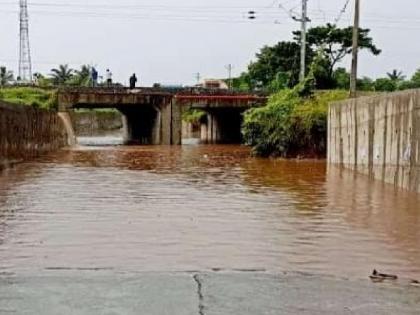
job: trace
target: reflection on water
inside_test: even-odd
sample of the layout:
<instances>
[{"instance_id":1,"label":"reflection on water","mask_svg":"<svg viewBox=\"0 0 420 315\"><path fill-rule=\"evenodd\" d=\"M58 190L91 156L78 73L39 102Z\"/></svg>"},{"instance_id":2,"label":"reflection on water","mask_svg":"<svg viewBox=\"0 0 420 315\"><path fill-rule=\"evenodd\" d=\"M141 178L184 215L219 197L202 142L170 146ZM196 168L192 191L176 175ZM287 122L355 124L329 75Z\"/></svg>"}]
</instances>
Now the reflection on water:
<instances>
[{"instance_id":1,"label":"reflection on water","mask_svg":"<svg viewBox=\"0 0 420 315\"><path fill-rule=\"evenodd\" d=\"M270 271L293 270L353 277L365 277L374 268L415 278L420 276L420 211L418 195L394 191L391 187L335 169L327 170L324 162L292 162L250 158L248 149L238 146L202 146L190 145L182 147L126 147L122 146L79 148L56 153L29 163L20 165L0 175L0 272L41 272L47 270L86 269L108 269L122 272L208 270L213 268L232 269L261 269Z\"/></svg>"}]
</instances>

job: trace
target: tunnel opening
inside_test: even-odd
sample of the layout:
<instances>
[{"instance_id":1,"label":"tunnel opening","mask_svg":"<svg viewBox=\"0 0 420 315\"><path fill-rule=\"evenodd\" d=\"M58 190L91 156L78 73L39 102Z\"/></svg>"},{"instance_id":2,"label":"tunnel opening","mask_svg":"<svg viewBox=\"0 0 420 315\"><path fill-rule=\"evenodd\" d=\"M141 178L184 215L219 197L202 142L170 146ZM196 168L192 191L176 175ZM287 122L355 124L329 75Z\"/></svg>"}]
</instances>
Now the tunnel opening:
<instances>
[{"instance_id":1,"label":"tunnel opening","mask_svg":"<svg viewBox=\"0 0 420 315\"><path fill-rule=\"evenodd\" d=\"M220 108L208 112L206 119L202 122L201 137L202 142L216 144L241 144L243 139L241 130L243 119L243 110L235 108Z\"/></svg>"},{"instance_id":2,"label":"tunnel opening","mask_svg":"<svg viewBox=\"0 0 420 315\"><path fill-rule=\"evenodd\" d=\"M124 143L131 145L145 145L160 144L160 111L153 106L141 106L143 107L131 108L118 108L123 115L124 125Z\"/></svg>"}]
</instances>

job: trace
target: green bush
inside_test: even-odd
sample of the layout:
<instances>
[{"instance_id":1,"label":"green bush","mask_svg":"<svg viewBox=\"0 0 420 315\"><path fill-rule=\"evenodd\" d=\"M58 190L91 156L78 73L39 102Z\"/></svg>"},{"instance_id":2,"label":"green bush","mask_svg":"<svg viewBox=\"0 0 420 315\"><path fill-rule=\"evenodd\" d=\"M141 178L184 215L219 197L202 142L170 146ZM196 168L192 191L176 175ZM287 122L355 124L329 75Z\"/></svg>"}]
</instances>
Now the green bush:
<instances>
[{"instance_id":1,"label":"green bush","mask_svg":"<svg viewBox=\"0 0 420 315\"><path fill-rule=\"evenodd\" d=\"M0 89L0 100L11 103L16 104L20 104L30 106L37 108L52 109L57 109L57 94L55 90L47 90L38 88L28 87L15 87L11 88L6 88Z\"/></svg>"},{"instance_id":2,"label":"green bush","mask_svg":"<svg viewBox=\"0 0 420 315\"><path fill-rule=\"evenodd\" d=\"M182 120L185 122L193 124L199 124L201 120L206 114L204 111L192 109L187 109L189 110L184 111L182 115Z\"/></svg>"},{"instance_id":3,"label":"green bush","mask_svg":"<svg viewBox=\"0 0 420 315\"><path fill-rule=\"evenodd\" d=\"M297 89L290 90L289 89L278 92L270 97L266 107L253 109L246 112L244 117L243 132L244 139L247 144L253 147L253 151L256 155L265 156L298 157L296 156L315 157L321 157L325 156L326 150L327 116L328 104L334 101L342 100L347 97L348 92L340 90L318 92L308 97L301 97Z\"/></svg>"}]
</instances>

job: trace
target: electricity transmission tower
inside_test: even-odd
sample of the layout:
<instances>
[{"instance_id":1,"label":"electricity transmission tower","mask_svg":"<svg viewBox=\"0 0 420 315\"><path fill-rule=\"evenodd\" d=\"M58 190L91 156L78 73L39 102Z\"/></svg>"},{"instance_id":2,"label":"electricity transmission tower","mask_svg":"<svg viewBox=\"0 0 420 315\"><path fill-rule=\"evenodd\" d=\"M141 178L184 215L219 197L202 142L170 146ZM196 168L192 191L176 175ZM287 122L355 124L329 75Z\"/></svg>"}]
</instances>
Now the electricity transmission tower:
<instances>
[{"instance_id":1,"label":"electricity transmission tower","mask_svg":"<svg viewBox=\"0 0 420 315\"><path fill-rule=\"evenodd\" d=\"M19 16L20 22L20 36L19 59L19 77L21 82L32 82L32 69L30 52L29 37L29 21L27 4L27 0L19 0L20 10Z\"/></svg>"}]
</instances>

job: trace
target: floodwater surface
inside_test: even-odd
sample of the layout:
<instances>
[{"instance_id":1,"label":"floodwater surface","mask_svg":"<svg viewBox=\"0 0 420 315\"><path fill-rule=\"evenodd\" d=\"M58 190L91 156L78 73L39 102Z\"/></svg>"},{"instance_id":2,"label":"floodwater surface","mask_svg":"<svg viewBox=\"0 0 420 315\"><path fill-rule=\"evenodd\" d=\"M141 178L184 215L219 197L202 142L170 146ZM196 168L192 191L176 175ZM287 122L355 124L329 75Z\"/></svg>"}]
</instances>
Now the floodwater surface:
<instances>
[{"instance_id":1,"label":"floodwater surface","mask_svg":"<svg viewBox=\"0 0 420 315\"><path fill-rule=\"evenodd\" d=\"M241 270L295 271L365 279L374 268L407 277L418 278L420 274L420 197L348 172L326 167L324 161L288 161L252 158L248 149L240 146L209 146L190 145L181 147L167 147L83 146L73 149L60 151L2 172L0 176L0 273L25 274L39 274L44 272L72 270L109 270L117 272Z\"/></svg>"}]
</instances>

